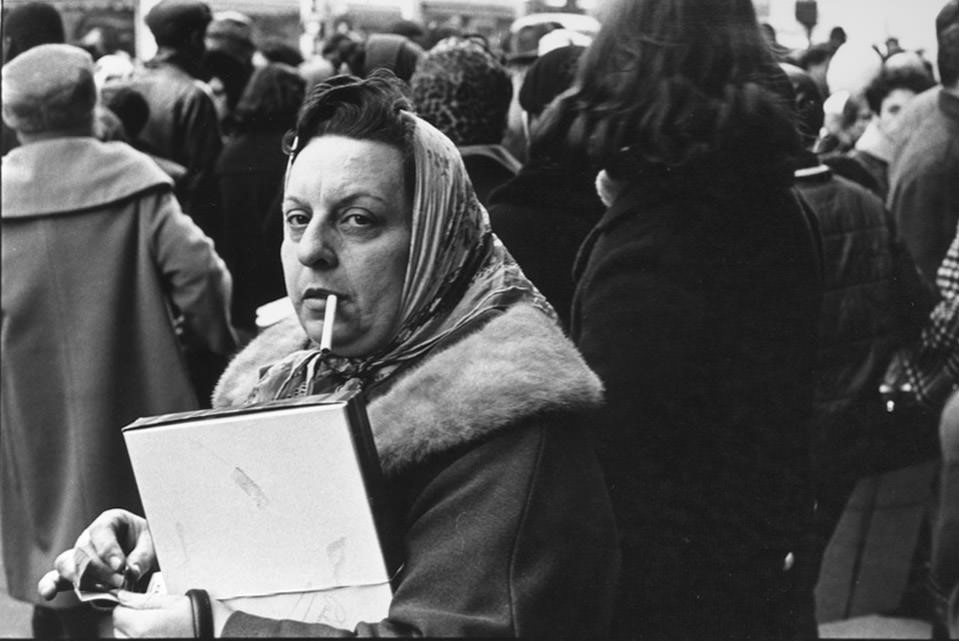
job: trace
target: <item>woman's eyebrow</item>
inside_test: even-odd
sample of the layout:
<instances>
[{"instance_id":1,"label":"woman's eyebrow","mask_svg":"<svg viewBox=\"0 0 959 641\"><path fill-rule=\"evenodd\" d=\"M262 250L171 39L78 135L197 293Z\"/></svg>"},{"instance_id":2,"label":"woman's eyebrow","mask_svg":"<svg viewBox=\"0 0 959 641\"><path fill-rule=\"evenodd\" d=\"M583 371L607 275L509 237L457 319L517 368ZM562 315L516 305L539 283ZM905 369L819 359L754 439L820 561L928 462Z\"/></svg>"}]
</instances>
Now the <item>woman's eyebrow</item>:
<instances>
[{"instance_id":1,"label":"woman's eyebrow","mask_svg":"<svg viewBox=\"0 0 959 641\"><path fill-rule=\"evenodd\" d=\"M362 191L357 192L348 193L335 199L334 201L337 207L351 204L363 198L368 198L379 201L385 205L389 205L389 201L385 198L379 195L370 192Z\"/></svg>"}]
</instances>

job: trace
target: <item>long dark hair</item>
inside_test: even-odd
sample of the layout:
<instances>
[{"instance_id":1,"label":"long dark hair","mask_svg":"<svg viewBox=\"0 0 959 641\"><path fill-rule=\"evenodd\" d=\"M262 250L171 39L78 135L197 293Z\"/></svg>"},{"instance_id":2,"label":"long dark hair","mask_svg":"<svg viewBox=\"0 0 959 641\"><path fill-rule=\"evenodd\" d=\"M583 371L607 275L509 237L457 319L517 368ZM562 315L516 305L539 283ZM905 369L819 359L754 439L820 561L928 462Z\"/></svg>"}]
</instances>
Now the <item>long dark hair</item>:
<instances>
[{"instance_id":1,"label":"long dark hair","mask_svg":"<svg viewBox=\"0 0 959 641\"><path fill-rule=\"evenodd\" d=\"M751 0L611 0L599 35L582 58L574 87L555 101L534 133L534 141L558 129L566 132L567 154L588 158L594 168L604 168L614 178L629 178L638 172L675 180L718 176L789 181L792 160L801 148L790 108L778 85L785 82L761 35Z\"/></svg>"}]
</instances>

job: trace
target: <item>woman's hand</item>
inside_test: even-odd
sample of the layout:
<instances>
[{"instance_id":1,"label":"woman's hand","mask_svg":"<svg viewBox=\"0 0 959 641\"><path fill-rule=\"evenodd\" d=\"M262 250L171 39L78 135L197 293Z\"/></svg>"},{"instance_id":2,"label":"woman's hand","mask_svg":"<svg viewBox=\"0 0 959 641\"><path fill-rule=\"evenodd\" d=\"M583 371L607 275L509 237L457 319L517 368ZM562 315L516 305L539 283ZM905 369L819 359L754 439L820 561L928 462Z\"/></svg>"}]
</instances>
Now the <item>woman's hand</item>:
<instances>
[{"instance_id":1,"label":"woman's hand","mask_svg":"<svg viewBox=\"0 0 959 641\"><path fill-rule=\"evenodd\" d=\"M165 637L186 638L195 638L192 608L189 597L181 595L148 594L129 592L122 589L118 594L119 602L113 612L114 633L117 638Z\"/></svg>"},{"instance_id":2,"label":"woman's hand","mask_svg":"<svg viewBox=\"0 0 959 641\"><path fill-rule=\"evenodd\" d=\"M38 591L47 601L53 599L59 591L69 589L85 576L106 586L120 588L124 586L125 579L138 580L157 565L155 551L146 519L122 509L113 509L104 512L81 533L73 548L60 554L55 561L55 569L39 580Z\"/></svg>"},{"instance_id":3,"label":"woman's hand","mask_svg":"<svg viewBox=\"0 0 959 641\"><path fill-rule=\"evenodd\" d=\"M180 595L146 594L121 590L118 594L119 603L113 613L114 632L117 638L160 637L169 637L192 638L196 636L194 625L192 605L189 597ZM234 611L217 599L210 599L214 636L221 637L226 621Z\"/></svg>"}]
</instances>

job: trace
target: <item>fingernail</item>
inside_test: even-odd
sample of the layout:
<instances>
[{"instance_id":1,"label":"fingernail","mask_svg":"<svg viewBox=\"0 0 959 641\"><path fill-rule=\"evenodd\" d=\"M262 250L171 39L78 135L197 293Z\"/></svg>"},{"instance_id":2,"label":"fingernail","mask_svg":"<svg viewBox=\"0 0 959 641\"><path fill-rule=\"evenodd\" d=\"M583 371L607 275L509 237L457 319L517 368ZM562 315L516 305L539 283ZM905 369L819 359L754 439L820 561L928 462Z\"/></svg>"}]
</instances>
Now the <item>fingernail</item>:
<instances>
[{"instance_id":1,"label":"fingernail","mask_svg":"<svg viewBox=\"0 0 959 641\"><path fill-rule=\"evenodd\" d=\"M122 569L123 565L123 559L117 556L114 556L110 558L109 564L111 568L116 572L118 572Z\"/></svg>"},{"instance_id":2,"label":"fingernail","mask_svg":"<svg viewBox=\"0 0 959 641\"><path fill-rule=\"evenodd\" d=\"M135 581L136 580L140 579L142 575L140 568L138 564L135 563L128 566L128 571Z\"/></svg>"}]
</instances>

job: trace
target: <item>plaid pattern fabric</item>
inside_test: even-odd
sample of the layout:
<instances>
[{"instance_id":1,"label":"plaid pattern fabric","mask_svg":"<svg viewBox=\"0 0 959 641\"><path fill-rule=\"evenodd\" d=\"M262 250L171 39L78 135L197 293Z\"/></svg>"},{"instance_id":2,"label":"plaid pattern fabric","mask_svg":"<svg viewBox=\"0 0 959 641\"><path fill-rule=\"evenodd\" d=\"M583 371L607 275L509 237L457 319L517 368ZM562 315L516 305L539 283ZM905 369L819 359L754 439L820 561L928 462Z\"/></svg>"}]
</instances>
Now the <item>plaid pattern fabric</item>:
<instances>
[{"instance_id":1,"label":"plaid pattern fabric","mask_svg":"<svg viewBox=\"0 0 959 641\"><path fill-rule=\"evenodd\" d=\"M906 354L904 361L905 373L920 402L933 407L940 407L951 391L959 384L959 227L957 233L937 273L937 283L942 299L932 312L921 334L919 343Z\"/></svg>"}]
</instances>

